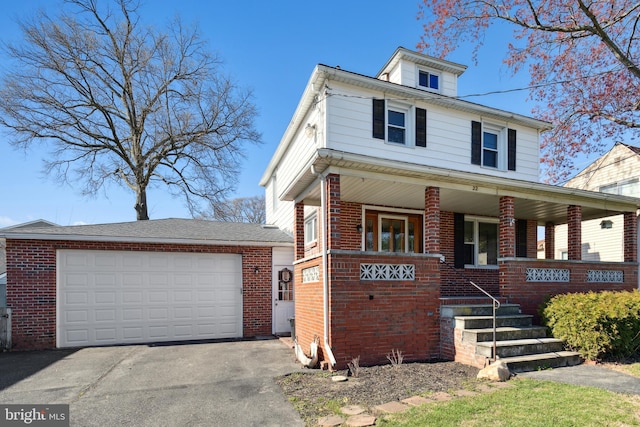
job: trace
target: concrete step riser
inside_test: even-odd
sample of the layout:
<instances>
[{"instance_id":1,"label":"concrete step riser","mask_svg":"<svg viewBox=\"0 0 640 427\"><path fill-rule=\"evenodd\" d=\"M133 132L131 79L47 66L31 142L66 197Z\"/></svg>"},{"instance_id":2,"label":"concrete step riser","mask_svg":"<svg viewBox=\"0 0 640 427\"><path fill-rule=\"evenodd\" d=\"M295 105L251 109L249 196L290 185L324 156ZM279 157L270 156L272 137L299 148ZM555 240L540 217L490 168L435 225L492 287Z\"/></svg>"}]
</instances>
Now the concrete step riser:
<instances>
[{"instance_id":1,"label":"concrete step riser","mask_svg":"<svg viewBox=\"0 0 640 427\"><path fill-rule=\"evenodd\" d=\"M553 359L536 360L513 362L507 362L510 371L515 373L532 371L544 369L578 365L583 362L579 355L560 357Z\"/></svg>"},{"instance_id":2,"label":"concrete step riser","mask_svg":"<svg viewBox=\"0 0 640 427\"><path fill-rule=\"evenodd\" d=\"M511 357L547 353L563 351L564 350L564 346L562 342L554 342L550 343L544 343L506 346L497 346L497 353L499 357ZM487 357L492 357L492 345L483 343L483 345L476 346L476 354L477 354Z\"/></svg>"},{"instance_id":3,"label":"concrete step riser","mask_svg":"<svg viewBox=\"0 0 640 427\"><path fill-rule=\"evenodd\" d=\"M479 317L480 318L456 319L455 327L459 329L478 329L493 328L493 319L489 318ZM528 327L532 326L532 316L520 316L516 317L500 317L496 318L496 327Z\"/></svg>"},{"instance_id":4,"label":"concrete step riser","mask_svg":"<svg viewBox=\"0 0 640 427\"><path fill-rule=\"evenodd\" d=\"M498 341L524 339L541 338L546 338L546 329L542 327L533 327L531 328L527 328L504 331L496 331L496 340ZM481 331L483 332L469 330L465 330L463 333L463 340L470 342L474 342L493 341L493 331Z\"/></svg>"},{"instance_id":5,"label":"concrete step riser","mask_svg":"<svg viewBox=\"0 0 640 427\"><path fill-rule=\"evenodd\" d=\"M493 316L493 309L491 305L470 305L466 306L463 305L459 306L441 306L441 317L470 316ZM506 304L497 309L497 315L515 315L520 314L520 306L516 304Z\"/></svg>"}]
</instances>

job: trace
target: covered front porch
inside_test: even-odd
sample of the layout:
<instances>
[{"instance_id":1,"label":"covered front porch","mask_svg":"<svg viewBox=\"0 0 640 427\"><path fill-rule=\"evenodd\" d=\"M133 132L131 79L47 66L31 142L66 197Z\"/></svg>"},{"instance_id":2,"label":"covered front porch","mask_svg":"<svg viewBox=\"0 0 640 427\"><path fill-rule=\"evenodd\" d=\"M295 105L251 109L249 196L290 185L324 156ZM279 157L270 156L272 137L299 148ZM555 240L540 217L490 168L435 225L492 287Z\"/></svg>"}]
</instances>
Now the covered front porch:
<instances>
[{"instance_id":1,"label":"covered front porch","mask_svg":"<svg viewBox=\"0 0 640 427\"><path fill-rule=\"evenodd\" d=\"M322 359L342 368L358 355L362 364L386 363L386 354L400 349L409 361L451 357L440 331L440 301L460 301L481 296L481 292L469 284L470 280L501 301L520 304L523 312L535 315L540 304L547 296L560 293L605 289L633 289L637 287L637 199L591 192L403 163L374 160L364 156L321 150L310 166L292 187L284 190L283 199L295 201L295 228L296 331L302 348L307 348L314 336L321 337ZM624 263L581 261L581 224L583 220L600 218L615 214L624 215ZM553 260L553 229L558 224L567 224L569 229L569 260ZM537 259L538 227L545 228L547 259ZM318 238L310 243L304 235L314 217L318 227Z\"/></svg>"}]
</instances>

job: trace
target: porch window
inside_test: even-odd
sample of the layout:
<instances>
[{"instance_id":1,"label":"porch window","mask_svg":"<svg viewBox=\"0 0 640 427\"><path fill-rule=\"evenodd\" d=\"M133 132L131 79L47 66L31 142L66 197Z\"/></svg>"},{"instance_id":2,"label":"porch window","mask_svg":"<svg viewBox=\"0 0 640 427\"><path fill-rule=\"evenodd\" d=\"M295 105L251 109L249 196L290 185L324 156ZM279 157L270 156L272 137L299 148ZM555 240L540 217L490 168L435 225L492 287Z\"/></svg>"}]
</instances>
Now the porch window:
<instances>
[{"instance_id":1,"label":"porch window","mask_svg":"<svg viewBox=\"0 0 640 427\"><path fill-rule=\"evenodd\" d=\"M402 214L367 211L365 215L365 236L364 243L366 251L412 253L422 253L422 215L412 214Z\"/></svg>"},{"instance_id":2,"label":"porch window","mask_svg":"<svg viewBox=\"0 0 640 427\"><path fill-rule=\"evenodd\" d=\"M466 266L484 266L497 265L498 251L498 226L497 221L487 219L471 218L465 218L464 225L464 262Z\"/></svg>"},{"instance_id":3,"label":"porch window","mask_svg":"<svg viewBox=\"0 0 640 427\"><path fill-rule=\"evenodd\" d=\"M317 231L318 227L317 220L317 215L313 213L313 215L306 219L304 225L304 241L305 245L313 243L317 241Z\"/></svg>"}]
</instances>

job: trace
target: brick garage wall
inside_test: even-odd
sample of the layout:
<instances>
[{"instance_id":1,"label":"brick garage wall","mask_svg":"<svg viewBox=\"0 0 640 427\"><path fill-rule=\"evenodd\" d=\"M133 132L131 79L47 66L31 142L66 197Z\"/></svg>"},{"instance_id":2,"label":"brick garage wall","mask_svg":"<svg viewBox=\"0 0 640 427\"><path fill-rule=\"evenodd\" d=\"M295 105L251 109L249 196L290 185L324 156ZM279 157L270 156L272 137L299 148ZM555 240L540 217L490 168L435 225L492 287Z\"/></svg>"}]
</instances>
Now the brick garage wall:
<instances>
[{"instance_id":1,"label":"brick garage wall","mask_svg":"<svg viewBox=\"0 0 640 427\"><path fill-rule=\"evenodd\" d=\"M338 369L345 368L348 362L359 355L362 366L388 363L386 356L393 349L402 351L406 361L428 360L440 357L439 333L440 329L439 318L440 274L438 258L417 256L379 256L362 253L333 253L329 253L330 294L331 313L330 324L330 341ZM415 281L360 281L360 263L415 264Z\"/></svg>"},{"instance_id":2,"label":"brick garage wall","mask_svg":"<svg viewBox=\"0 0 640 427\"><path fill-rule=\"evenodd\" d=\"M7 239L7 304L13 310L12 331L12 339L15 350L56 348L56 249L69 249L166 252L221 253L242 254L243 296L243 336L248 337L262 335L270 335L272 331L272 247L215 246L201 245L139 243L113 242L97 242Z\"/></svg>"},{"instance_id":3,"label":"brick garage wall","mask_svg":"<svg viewBox=\"0 0 640 427\"><path fill-rule=\"evenodd\" d=\"M548 260L544 261L536 261L511 260L500 262L500 291L501 299L513 303L520 304L522 312L526 314L534 315L534 322L539 322L538 309L547 297L567 293L609 290L614 291L636 289L638 285L637 264L633 263L581 262L568 262ZM526 282L526 268L537 268L566 269L570 270L570 282ZM622 270L624 275L624 283L609 283L587 282L587 270Z\"/></svg>"}]
</instances>

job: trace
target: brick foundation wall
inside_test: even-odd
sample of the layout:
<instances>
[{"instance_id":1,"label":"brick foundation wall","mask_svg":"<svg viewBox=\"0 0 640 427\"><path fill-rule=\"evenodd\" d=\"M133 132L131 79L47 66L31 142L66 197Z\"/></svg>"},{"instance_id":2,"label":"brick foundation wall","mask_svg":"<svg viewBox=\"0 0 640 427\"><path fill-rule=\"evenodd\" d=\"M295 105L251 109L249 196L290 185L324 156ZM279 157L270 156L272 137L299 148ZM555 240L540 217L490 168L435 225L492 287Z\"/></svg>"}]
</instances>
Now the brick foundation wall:
<instances>
[{"instance_id":1,"label":"brick foundation wall","mask_svg":"<svg viewBox=\"0 0 640 427\"><path fill-rule=\"evenodd\" d=\"M197 245L141 243L64 241L7 239L7 305L12 308L12 341L15 350L26 350L56 348L56 250L61 249L109 250L128 251L218 253L229 253L243 255L242 271L243 279L243 336L248 337L260 335L270 335L272 331L272 249L268 247L219 246Z\"/></svg>"}]
</instances>

